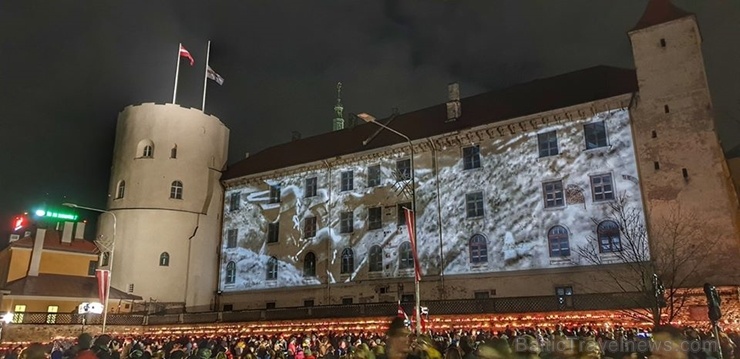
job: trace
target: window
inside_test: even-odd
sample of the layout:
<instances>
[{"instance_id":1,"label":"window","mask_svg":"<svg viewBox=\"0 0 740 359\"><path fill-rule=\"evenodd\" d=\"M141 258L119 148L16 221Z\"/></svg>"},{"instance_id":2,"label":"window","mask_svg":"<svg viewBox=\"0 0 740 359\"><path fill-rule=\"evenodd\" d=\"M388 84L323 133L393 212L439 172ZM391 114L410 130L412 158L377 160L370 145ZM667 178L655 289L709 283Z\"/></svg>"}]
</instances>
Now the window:
<instances>
[{"instance_id":1,"label":"window","mask_svg":"<svg viewBox=\"0 0 740 359\"><path fill-rule=\"evenodd\" d=\"M478 145L463 148L463 164L464 170L474 169L476 168L480 168L480 149Z\"/></svg>"},{"instance_id":2,"label":"window","mask_svg":"<svg viewBox=\"0 0 740 359\"><path fill-rule=\"evenodd\" d=\"M269 203L280 203L281 195L281 189L280 185L272 185L271 187L270 185Z\"/></svg>"},{"instance_id":3,"label":"window","mask_svg":"<svg viewBox=\"0 0 740 359\"><path fill-rule=\"evenodd\" d=\"M545 157L557 155L559 152L558 146L557 131L550 131L544 133L538 134L538 139L539 157Z\"/></svg>"},{"instance_id":4,"label":"window","mask_svg":"<svg viewBox=\"0 0 740 359\"><path fill-rule=\"evenodd\" d=\"M342 251L341 258L341 263L340 274L351 274L354 270L354 256L353 252L351 248L346 248Z\"/></svg>"},{"instance_id":5,"label":"window","mask_svg":"<svg viewBox=\"0 0 740 359\"><path fill-rule=\"evenodd\" d=\"M344 297L346 298L342 298L342 305L352 305L353 303L353 298L351 297Z\"/></svg>"},{"instance_id":6,"label":"window","mask_svg":"<svg viewBox=\"0 0 740 359\"><path fill-rule=\"evenodd\" d=\"M396 169L398 180L410 180L411 178L411 170L412 172L411 166L410 159L406 159L404 160L400 160L396 162Z\"/></svg>"},{"instance_id":7,"label":"window","mask_svg":"<svg viewBox=\"0 0 740 359\"><path fill-rule=\"evenodd\" d=\"M545 208L552 208L564 206L564 194L562 181L556 181L543 183L543 188L545 204Z\"/></svg>"},{"instance_id":8,"label":"window","mask_svg":"<svg viewBox=\"0 0 740 359\"><path fill-rule=\"evenodd\" d=\"M224 304L223 307L223 311L226 312L233 311L233 304Z\"/></svg>"},{"instance_id":9,"label":"window","mask_svg":"<svg viewBox=\"0 0 740 359\"><path fill-rule=\"evenodd\" d=\"M159 261L159 266L169 266L170 256L167 252L162 252L164 253L161 253Z\"/></svg>"},{"instance_id":10,"label":"window","mask_svg":"<svg viewBox=\"0 0 740 359\"><path fill-rule=\"evenodd\" d=\"M598 175L590 176L591 182L592 192L594 201L601 201L612 200L615 198L613 189L612 176L611 174L602 174Z\"/></svg>"},{"instance_id":11,"label":"window","mask_svg":"<svg viewBox=\"0 0 740 359\"><path fill-rule=\"evenodd\" d=\"M345 171L341 173L341 191L348 191L353 190L354 179L353 176L353 171Z\"/></svg>"},{"instance_id":12,"label":"window","mask_svg":"<svg viewBox=\"0 0 740 359\"><path fill-rule=\"evenodd\" d=\"M561 308L572 308L573 304L572 300L573 292L572 287L568 286L566 287L556 287L556 295L558 299L558 303Z\"/></svg>"},{"instance_id":13,"label":"window","mask_svg":"<svg viewBox=\"0 0 740 359\"><path fill-rule=\"evenodd\" d=\"M593 149L607 146L607 136L604 121L600 122L597 122L584 125L584 135L586 143L586 149Z\"/></svg>"},{"instance_id":14,"label":"window","mask_svg":"<svg viewBox=\"0 0 740 359\"><path fill-rule=\"evenodd\" d=\"M382 212L381 207L372 207L368 209L368 224L369 222L368 228L371 230L378 229L382 228Z\"/></svg>"},{"instance_id":15,"label":"window","mask_svg":"<svg viewBox=\"0 0 740 359\"><path fill-rule=\"evenodd\" d=\"M487 250L487 242L485 237L481 234L477 234L472 236L469 242L470 262L474 264L487 263L488 259Z\"/></svg>"},{"instance_id":16,"label":"window","mask_svg":"<svg viewBox=\"0 0 740 359\"><path fill-rule=\"evenodd\" d=\"M59 310L58 306L52 305L51 305L47 307L47 312L46 323L49 324L54 324L56 323L58 308Z\"/></svg>"},{"instance_id":17,"label":"window","mask_svg":"<svg viewBox=\"0 0 740 359\"><path fill-rule=\"evenodd\" d=\"M173 199L182 199L183 191L183 185L181 181L174 181L171 183L171 187L170 198Z\"/></svg>"},{"instance_id":18,"label":"window","mask_svg":"<svg viewBox=\"0 0 740 359\"><path fill-rule=\"evenodd\" d=\"M664 105L664 111L665 113L669 113L670 111L669 105Z\"/></svg>"},{"instance_id":19,"label":"window","mask_svg":"<svg viewBox=\"0 0 740 359\"><path fill-rule=\"evenodd\" d=\"M317 224L317 218L315 217L306 217L304 220L304 238L312 238L316 236Z\"/></svg>"},{"instance_id":20,"label":"window","mask_svg":"<svg viewBox=\"0 0 740 359\"><path fill-rule=\"evenodd\" d=\"M620 229L617 223L611 220L607 220L599 223L597 227L597 233L599 244L600 253L607 253L622 251L621 244Z\"/></svg>"},{"instance_id":21,"label":"window","mask_svg":"<svg viewBox=\"0 0 740 359\"><path fill-rule=\"evenodd\" d=\"M411 210L412 208L411 203L403 203L397 205L397 212L398 220L397 222L399 226L403 226L406 225L406 219L405 210L403 209L407 209Z\"/></svg>"},{"instance_id":22,"label":"window","mask_svg":"<svg viewBox=\"0 0 740 359\"><path fill-rule=\"evenodd\" d=\"M277 243L279 240L279 223L268 223L267 243Z\"/></svg>"},{"instance_id":23,"label":"window","mask_svg":"<svg viewBox=\"0 0 740 359\"><path fill-rule=\"evenodd\" d=\"M466 194L466 208L467 218L471 218L482 217L484 214L484 209L483 196L482 192L477 192Z\"/></svg>"},{"instance_id":24,"label":"window","mask_svg":"<svg viewBox=\"0 0 740 359\"><path fill-rule=\"evenodd\" d=\"M317 194L317 177L310 177L312 178L307 178L305 182L305 192L304 196L307 198L316 196Z\"/></svg>"},{"instance_id":25,"label":"window","mask_svg":"<svg viewBox=\"0 0 740 359\"><path fill-rule=\"evenodd\" d=\"M100 265L101 267L105 267L109 265L110 256L110 252L103 252L102 255L101 259L101 263Z\"/></svg>"},{"instance_id":26,"label":"window","mask_svg":"<svg viewBox=\"0 0 740 359\"><path fill-rule=\"evenodd\" d=\"M305 255L304 260L304 264L303 273L304 277L315 277L316 275L316 257L314 253L313 252L309 252Z\"/></svg>"},{"instance_id":27,"label":"window","mask_svg":"<svg viewBox=\"0 0 740 359\"><path fill-rule=\"evenodd\" d=\"M266 308L267 309L275 309L276 307L276 303L274 302L268 302L267 301L265 309Z\"/></svg>"},{"instance_id":28,"label":"window","mask_svg":"<svg viewBox=\"0 0 740 359\"><path fill-rule=\"evenodd\" d=\"M15 323L22 323L24 318L24 313L26 310L26 305L15 305L14 308L14 312L12 322Z\"/></svg>"},{"instance_id":29,"label":"window","mask_svg":"<svg viewBox=\"0 0 740 359\"><path fill-rule=\"evenodd\" d=\"M490 297L490 293L487 291L476 291L478 292L474 292L474 298L477 299L489 299Z\"/></svg>"},{"instance_id":30,"label":"window","mask_svg":"<svg viewBox=\"0 0 740 359\"><path fill-rule=\"evenodd\" d=\"M229 229L227 232L227 248L235 248L237 245L238 233L238 229Z\"/></svg>"},{"instance_id":31,"label":"window","mask_svg":"<svg viewBox=\"0 0 740 359\"><path fill-rule=\"evenodd\" d=\"M96 270L98 265L98 261L96 260L92 261L89 261L88 270L88 276L95 276L96 274Z\"/></svg>"},{"instance_id":32,"label":"window","mask_svg":"<svg viewBox=\"0 0 740 359\"><path fill-rule=\"evenodd\" d=\"M277 280L278 276L278 261L276 257L272 256L267 262L266 277L267 280Z\"/></svg>"},{"instance_id":33,"label":"window","mask_svg":"<svg viewBox=\"0 0 740 359\"><path fill-rule=\"evenodd\" d=\"M666 47L666 40L663 38L661 38L660 41L660 46L662 47Z\"/></svg>"},{"instance_id":34,"label":"window","mask_svg":"<svg viewBox=\"0 0 740 359\"><path fill-rule=\"evenodd\" d=\"M369 272L381 272L383 268L383 256L382 249L379 245L375 245L370 248L369 255Z\"/></svg>"},{"instance_id":35,"label":"window","mask_svg":"<svg viewBox=\"0 0 740 359\"><path fill-rule=\"evenodd\" d=\"M177 157L177 145L173 146L175 147L172 147L170 157L172 159L176 159Z\"/></svg>"},{"instance_id":36,"label":"window","mask_svg":"<svg viewBox=\"0 0 740 359\"><path fill-rule=\"evenodd\" d=\"M232 212L236 211L240 209L241 197L241 192L238 192L230 194L230 201L229 210Z\"/></svg>"},{"instance_id":37,"label":"window","mask_svg":"<svg viewBox=\"0 0 740 359\"><path fill-rule=\"evenodd\" d=\"M568 231L564 226L556 225L549 230L547 235L548 239L550 255L552 257L566 257L570 256L569 239Z\"/></svg>"},{"instance_id":38,"label":"window","mask_svg":"<svg viewBox=\"0 0 740 359\"><path fill-rule=\"evenodd\" d=\"M153 157L153 147L150 145L146 145L143 150L142 157L149 158Z\"/></svg>"},{"instance_id":39,"label":"window","mask_svg":"<svg viewBox=\"0 0 740 359\"><path fill-rule=\"evenodd\" d=\"M414 263L411 245L409 241L408 241L401 244L399 248L399 254L398 252L399 260L399 269L407 269L414 268Z\"/></svg>"},{"instance_id":40,"label":"window","mask_svg":"<svg viewBox=\"0 0 740 359\"><path fill-rule=\"evenodd\" d=\"M303 306L306 307L313 307L315 304L314 300L304 300Z\"/></svg>"},{"instance_id":41,"label":"window","mask_svg":"<svg viewBox=\"0 0 740 359\"><path fill-rule=\"evenodd\" d=\"M235 262L231 261L227 264L226 268L225 283L228 284L233 284L235 283L236 275L236 267Z\"/></svg>"},{"instance_id":42,"label":"window","mask_svg":"<svg viewBox=\"0 0 740 359\"><path fill-rule=\"evenodd\" d=\"M401 302L406 303L411 303L415 302L415 298L413 294L402 294L401 297Z\"/></svg>"},{"instance_id":43,"label":"window","mask_svg":"<svg viewBox=\"0 0 740 359\"><path fill-rule=\"evenodd\" d=\"M129 283L128 290L129 293L133 293L134 291L134 285L132 282L130 285Z\"/></svg>"},{"instance_id":44,"label":"window","mask_svg":"<svg viewBox=\"0 0 740 359\"><path fill-rule=\"evenodd\" d=\"M381 183L381 174L380 165L374 165L368 167L368 184L367 182L368 187L375 187L380 185Z\"/></svg>"},{"instance_id":45,"label":"window","mask_svg":"<svg viewBox=\"0 0 740 359\"><path fill-rule=\"evenodd\" d=\"M352 233L353 231L353 212L349 211L351 212L342 212L340 215L340 233Z\"/></svg>"},{"instance_id":46,"label":"window","mask_svg":"<svg viewBox=\"0 0 740 359\"><path fill-rule=\"evenodd\" d=\"M116 192L116 199L120 199L124 198L125 194L125 181L121 180L118 184Z\"/></svg>"}]
</instances>

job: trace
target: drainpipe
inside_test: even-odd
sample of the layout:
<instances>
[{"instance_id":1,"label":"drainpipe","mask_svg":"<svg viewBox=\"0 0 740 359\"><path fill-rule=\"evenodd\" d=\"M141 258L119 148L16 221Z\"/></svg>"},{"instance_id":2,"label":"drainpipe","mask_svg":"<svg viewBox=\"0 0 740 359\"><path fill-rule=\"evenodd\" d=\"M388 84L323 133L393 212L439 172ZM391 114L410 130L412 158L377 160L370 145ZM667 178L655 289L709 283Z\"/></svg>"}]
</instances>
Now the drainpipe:
<instances>
[{"instance_id":1,"label":"drainpipe","mask_svg":"<svg viewBox=\"0 0 740 359\"><path fill-rule=\"evenodd\" d=\"M323 160L324 163L327 169L328 195L328 203L327 207L328 215L328 219L332 218L332 214L333 200L332 202L333 190L332 168L327 160ZM331 304L331 284L329 279L329 275L327 273L326 278L325 302L325 306ZM326 271L329 272L330 268L331 247L332 239L331 237L327 240L326 249ZM330 237L331 235L332 229L329 227ZM328 226L330 222L326 224Z\"/></svg>"},{"instance_id":2,"label":"drainpipe","mask_svg":"<svg viewBox=\"0 0 740 359\"><path fill-rule=\"evenodd\" d=\"M441 192L440 188L439 169L437 154L437 146L431 138L428 140L432 150L432 159L433 171L435 178L437 203L438 225L439 246L440 264L440 277L442 288L442 299L446 299L445 282L444 284L445 276L444 272L445 266L445 261L443 245L442 214L441 207L441 198L440 196Z\"/></svg>"}]
</instances>

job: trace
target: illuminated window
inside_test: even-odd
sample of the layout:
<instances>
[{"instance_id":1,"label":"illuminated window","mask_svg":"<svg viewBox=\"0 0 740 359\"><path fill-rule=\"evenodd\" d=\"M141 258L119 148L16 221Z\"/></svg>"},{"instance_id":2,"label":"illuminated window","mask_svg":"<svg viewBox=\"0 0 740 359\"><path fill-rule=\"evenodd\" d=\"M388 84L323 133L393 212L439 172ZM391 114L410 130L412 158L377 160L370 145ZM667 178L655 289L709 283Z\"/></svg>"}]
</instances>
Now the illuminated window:
<instances>
[{"instance_id":1,"label":"illuminated window","mask_svg":"<svg viewBox=\"0 0 740 359\"><path fill-rule=\"evenodd\" d=\"M314 253L312 252L308 252L305 256L304 260L304 264L303 273L304 277L315 277L316 275L316 257Z\"/></svg>"},{"instance_id":2,"label":"illuminated window","mask_svg":"<svg viewBox=\"0 0 740 359\"><path fill-rule=\"evenodd\" d=\"M159 266L169 266L170 256L167 252L162 252L164 253L161 253L159 261Z\"/></svg>"},{"instance_id":3,"label":"illuminated window","mask_svg":"<svg viewBox=\"0 0 740 359\"><path fill-rule=\"evenodd\" d=\"M380 185L381 183L381 172L380 165L374 165L368 167L368 179L367 186L370 187L375 187Z\"/></svg>"},{"instance_id":4,"label":"illuminated window","mask_svg":"<svg viewBox=\"0 0 740 359\"><path fill-rule=\"evenodd\" d=\"M569 237L567 229L562 226L558 225L551 228L548 232L548 239L550 255L552 257L566 257L570 256Z\"/></svg>"},{"instance_id":5,"label":"illuminated window","mask_svg":"<svg viewBox=\"0 0 740 359\"><path fill-rule=\"evenodd\" d=\"M239 229L230 229L228 230L227 231L227 248L234 248L237 246L238 230Z\"/></svg>"},{"instance_id":6,"label":"illuminated window","mask_svg":"<svg viewBox=\"0 0 740 359\"><path fill-rule=\"evenodd\" d=\"M230 199L229 203L230 203L229 207L229 211L233 212L239 210L240 208L241 196L241 192L237 192L235 193L231 193L230 195Z\"/></svg>"},{"instance_id":7,"label":"illuminated window","mask_svg":"<svg viewBox=\"0 0 740 359\"><path fill-rule=\"evenodd\" d=\"M281 189L280 185L272 185L271 187L270 185L269 203L279 203L281 198Z\"/></svg>"},{"instance_id":8,"label":"illuminated window","mask_svg":"<svg viewBox=\"0 0 740 359\"><path fill-rule=\"evenodd\" d=\"M183 185L181 181L173 181L171 185L171 189L170 196L171 199L182 199L183 191Z\"/></svg>"},{"instance_id":9,"label":"illuminated window","mask_svg":"<svg viewBox=\"0 0 740 359\"><path fill-rule=\"evenodd\" d=\"M369 255L369 272L379 272L383 270L383 256L382 249L379 245L375 245L370 248Z\"/></svg>"},{"instance_id":10,"label":"illuminated window","mask_svg":"<svg viewBox=\"0 0 740 359\"><path fill-rule=\"evenodd\" d=\"M177 145L175 145L171 150L170 158L172 159L176 159L177 157Z\"/></svg>"},{"instance_id":11,"label":"illuminated window","mask_svg":"<svg viewBox=\"0 0 740 359\"><path fill-rule=\"evenodd\" d=\"M225 283L228 284L233 284L235 283L236 275L236 266L235 262L231 261L227 264L226 268Z\"/></svg>"},{"instance_id":12,"label":"illuminated window","mask_svg":"<svg viewBox=\"0 0 740 359\"><path fill-rule=\"evenodd\" d=\"M484 263L488 263L487 244L486 238L483 235L477 234L470 238L469 242L470 262L474 264Z\"/></svg>"},{"instance_id":13,"label":"illuminated window","mask_svg":"<svg viewBox=\"0 0 740 359\"><path fill-rule=\"evenodd\" d=\"M398 254L399 258L399 269L409 269L414 267L413 255L412 252L411 245L409 241L403 243L399 246L399 250Z\"/></svg>"},{"instance_id":14,"label":"illuminated window","mask_svg":"<svg viewBox=\"0 0 740 359\"><path fill-rule=\"evenodd\" d=\"M397 222L399 226L403 226L406 225L406 218L405 209L407 209L411 210L412 208L410 201L409 203L405 203L399 204L397 206L397 215L398 217Z\"/></svg>"},{"instance_id":15,"label":"illuminated window","mask_svg":"<svg viewBox=\"0 0 740 359\"><path fill-rule=\"evenodd\" d=\"M622 250L619 224L611 220L607 220L599 223L597 227L597 233L599 244L600 253L606 253L617 252Z\"/></svg>"},{"instance_id":16,"label":"illuminated window","mask_svg":"<svg viewBox=\"0 0 740 359\"><path fill-rule=\"evenodd\" d=\"M317 195L317 177L310 177L312 178L307 178L305 182L305 192L304 197L309 198L309 197L313 197Z\"/></svg>"},{"instance_id":17,"label":"illuminated window","mask_svg":"<svg viewBox=\"0 0 740 359\"><path fill-rule=\"evenodd\" d=\"M351 274L354 270L354 254L351 248L346 248L342 251L341 258L341 263L340 274Z\"/></svg>"},{"instance_id":18,"label":"illuminated window","mask_svg":"<svg viewBox=\"0 0 740 359\"><path fill-rule=\"evenodd\" d=\"M406 159L404 160L400 160L396 162L396 170L398 177L399 180L410 180L412 175L411 170L412 172L411 166L410 159Z\"/></svg>"},{"instance_id":19,"label":"illuminated window","mask_svg":"<svg viewBox=\"0 0 740 359\"><path fill-rule=\"evenodd\" d=\"M124 198L125 192L125 181L121 180L118 184L116 194L116 199L120 199Z\"/></svg>"},{"instance_id":20,"label":"illuminated window","mask_svg":"<svg viewBox=\"0 0 740 359\"><path fill-rule=\"evenodd\" d=\"M55 324L57 319L58 306L52 305L51 305L47 307L47 311L46 324Z\"/></svg>"},{"instance_id":21,"label":"illuminated window","mask_svg":"<svg viewBox=\"0 0 740 359\"><path fill-rule=\"evenodd\" d=\"M463 162L464 170L474 169L476 168L480 168L480 149L478 145L463 148Z\"/></svg>"},{"instance_id":22,"label":"illuminated window","mask_svg":"<svg viewBox=\"0 0 740 359\"><path fill-rule=\"evenodd\" d=\"M368 209L368 229L371 230L378 229L382 228L382 211L381 207L372 207Z\"/></svg>"},{"instance_id":23,"label":"illuminated window","mask_svg":"<svg viewBox=\"0 0 740 359\"><path fill-rule=\"evenodd\" d=\"M15 305L14 308L14 312L12 320L13 323L22 323L24 318L24 313L26 310L26 305Z\"/></svg>"},{"instance_id":24,"label":"illuminated window","mask_svg":"<svg viewBox=\"0 0 740 359\"><path fill-rule=\"evenodd\" d=\"M586 143L586 150L591 149L603 147L607 147L607 135L605 127L605 123L602 121L584 125L584 135Z\"/></svg>"},{"instance_id":25,"label":"illuminated window","mask_svg":"<svg viewBox=\"0 0 740 359\"><path fill-rule=\"evenodd\" d=\"M352 233L353 231L353 221L354 223L353 212L351 211L347 212L342 212L340 215L340 233Z\"/></svg>"},{"instance_id":26,"label":"illuminated window","mask_svg":"<svg viewBox=\"0 0 740 359\"><path fill-rule=\"evenodd\" d=\"M277 258L273 256L269 259L267 263L266 278L268 280L277 280L278 276L278 262Z\"/></svg>"},{"instance_id":27,"label":"illuminated window","mask_svg":"<svg viewBox=\"0 0 740 359\"><path fill-rule=\"evenodd\" d=\"M143 150L142 157L147 158L149 158L153 157L153 147L150 145L146 145Z\"/></svg>"},{"instance_id":28,"label":"illuminated window","mask_svg":"<svg viewBox=\"0 0 740 359\"><path fill-rule=\"evenodd\" d=\"M559 152L558 146L557 131L549 131L549 132L538 134L539 157L545 157L557 155Z\"/></svg>"},{"instance_id":29,"label":"illuminated window","mask_svg":"<svg viewBox=\"0 0 740 359\"><path fill-rule=\"evenodd\" d=\"M564 194L562 181L556 181L543 183L543 190L544 194L545 208L552 208L561 207L565 205L564 198Z\"/></svg>"},{"instance_id":30,"label":"illuminated window","mask_svg":"<svg viewBox=\"0 0 740 359\"><path fill-rule=\"evenodd\" d=\"M348 191L353 190L354 179L353 176L353 171L345 171L341 173L341 191Z\"/></svg>"},{"instance_id":31,"label":"illuminated window","mask_svg":"<svg viewBox=\"0 0 740 359\"><path fill-rule=\"evenodd\" d=\"M110 256L110 252L103 252L101 258L101 267L105 267L109 265Z\"/></svg>"},{"instance_id":32,"label":"illuminated window","mask_svg":"<svg viewBox=\"0 0 740 359\"><path fill-rule=\"evenodd\" d=\"M277 243L279 240L279 223L268 223L267 243Z\"/></svg>"},{"instance_id":33,"label":"illuminated window","mask_svg":"<svg viewBox=\"0 0 740 359\"><path fill-rule=\"evenodd\" d=\"M316 236L317 226L317 218L315 217L306 217L304 220L304 238L312 238Z\"/></svg>"},{"instance_id":34,"label":"illuminated window","mask_svg":"<svg viewBox=\"0 0 740 359\"><path fill-rule=\"evenodd\" d=\"M484 214L483 192L476 192L472 193L466 194L466 210L467 218L473 218L482 217Z\"/></svg>"},{"instance_id":35,"label":"illuminated window","mask_svg":"<svg viewBox=\"0 0 740 359\"><path fill-rule=\"evenodd\" d=\"M590 177L591 181L591 185L593 197L593 201L603 201L612 200L615 198L614 193L612 179L612 174L601 174L599 175L595 175Z\"/></svg>"},{"instance_id":36,"label":"illuminated window","mask_svg":"<svg viewBox=\"0 0 740 359\"><path fill-rule=\"evenodd\" d=\"M561 309L567 308L571 308L573 305L572 299L573 295L573 290L571 286L565 287L556 287L556 295L558 299L558 303Z\"/></svg>"}]
</instances>

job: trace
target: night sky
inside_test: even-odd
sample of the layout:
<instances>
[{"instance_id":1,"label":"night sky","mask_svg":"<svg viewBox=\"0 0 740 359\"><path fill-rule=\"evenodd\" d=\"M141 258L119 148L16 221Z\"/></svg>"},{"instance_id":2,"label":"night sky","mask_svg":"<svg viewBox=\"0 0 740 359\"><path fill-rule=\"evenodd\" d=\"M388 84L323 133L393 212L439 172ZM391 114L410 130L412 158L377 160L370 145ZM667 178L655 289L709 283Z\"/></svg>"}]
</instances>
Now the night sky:
<instances>
[{"instance_id":1,"label":"night sky","mask_svg":"<svg viewBox=\"0 0 740 359\"><path fill-rule=\"evenodd\" d=\"M207 39L212 41L211 67L226 79L223 87L209 82L206 112L218 116L230 129L230 163L269 146L291 140L291 131L298 131L305 137L330 131L338 81L342 81L345 112L368 112L379 118L390 116L393 107L405 112L445 102L447 83L459 81L463 97L538 78L547 77L601 64L634 68L627 31L638 22L647 0L607 0L353 1L349 0L241 1L51 1L1 0L0 5L0 164L0 235L7 241L12 215L28 211L41 204L58 205L67 201L101 208L105 206L117 113L128 104L171 102L179 41L196 57L194 68L182 61L178 104L200 108ZM721 138L726 150L740 144L740 134L740 0L675 0L677 6L697 14L704 39L704 55Z\"/></svg>"}]
</instances>

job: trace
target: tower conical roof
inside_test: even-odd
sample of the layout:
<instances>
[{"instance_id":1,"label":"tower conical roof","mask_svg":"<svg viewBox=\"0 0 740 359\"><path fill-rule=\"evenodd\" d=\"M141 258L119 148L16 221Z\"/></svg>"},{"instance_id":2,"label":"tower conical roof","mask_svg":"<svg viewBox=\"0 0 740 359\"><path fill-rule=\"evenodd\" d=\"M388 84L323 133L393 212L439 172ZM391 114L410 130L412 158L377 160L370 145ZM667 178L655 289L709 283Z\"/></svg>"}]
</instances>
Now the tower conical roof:
<instances>
[{"instance_id":1,"label":"tower conical roof","mask_svg":"<svg viewBox=\"0 0 740 359\"><path fill-rule=\"evenodd\" d=\"M677 7L673 4L671 0L649 0L648 4L642 16L636 25L631 31L635 31L681 18L693 15L693 14Z\"/></svg>"}]
</instances>

